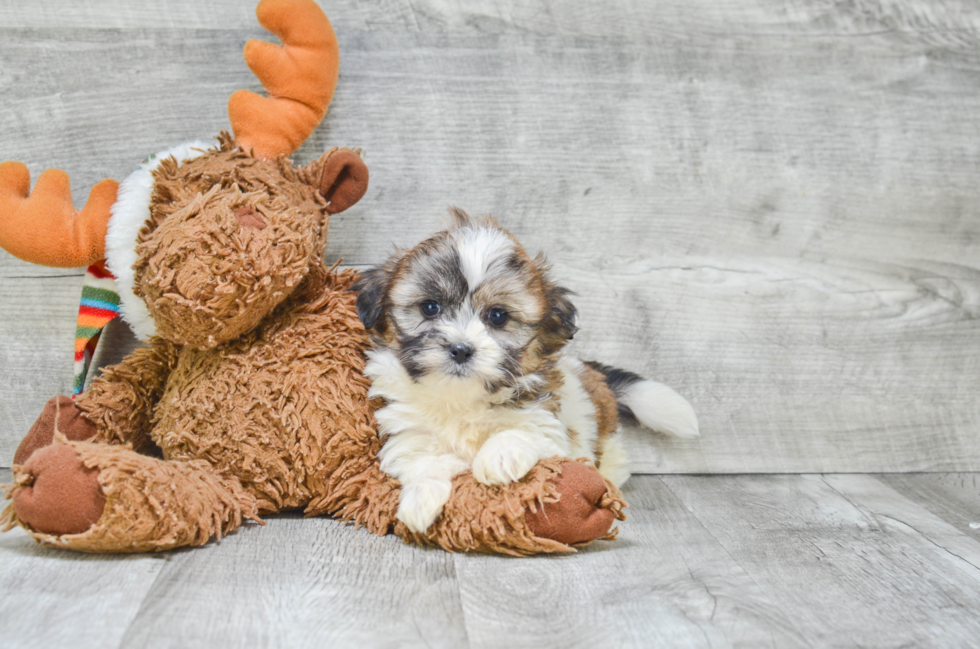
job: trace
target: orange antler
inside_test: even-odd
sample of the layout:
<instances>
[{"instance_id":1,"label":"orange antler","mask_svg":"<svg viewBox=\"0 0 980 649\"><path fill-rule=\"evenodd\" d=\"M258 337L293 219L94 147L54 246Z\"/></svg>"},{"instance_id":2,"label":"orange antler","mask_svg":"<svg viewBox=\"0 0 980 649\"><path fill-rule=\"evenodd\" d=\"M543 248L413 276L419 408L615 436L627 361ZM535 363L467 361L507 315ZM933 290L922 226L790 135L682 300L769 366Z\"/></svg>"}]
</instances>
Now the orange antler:
<instances>
[{"instance_id":1,"label":"orange antler","mask_svg":"<svg viewBox=\"0 0 980 649\"><path fill-rule=\"evenodd\" d=\"M39 177L33 192L30 192L30 174L26 166L17 162L5 162L0 165L0 247L24 260L41 265L66 268L92 265L104 256L105 238L111 207L116 200L118 184L115 180L102 180L92 188L84 209L75 210L72 201L69 178L65 172L55 169L44 171Z\"/></svg>"},{"instance_id":2,"label":"orange antler","mask_svg":"<svg viewBox=\"0 0 980 649\"><path fill-rule=\"evenodd\" d=\"M320 7L311 0L261 0L256 10L259 23L281 39L282 47L263 41L251 40L245 45L244 56L247 64L266 89L268 98L243 90L236 91L229 99L229 116L238 144L247 151L251 149L257 157L273 158L280 154L289 155L298 148L320 123L332 98L338 75L338 45L332 26Z\"/></svg>"}]
</instances>

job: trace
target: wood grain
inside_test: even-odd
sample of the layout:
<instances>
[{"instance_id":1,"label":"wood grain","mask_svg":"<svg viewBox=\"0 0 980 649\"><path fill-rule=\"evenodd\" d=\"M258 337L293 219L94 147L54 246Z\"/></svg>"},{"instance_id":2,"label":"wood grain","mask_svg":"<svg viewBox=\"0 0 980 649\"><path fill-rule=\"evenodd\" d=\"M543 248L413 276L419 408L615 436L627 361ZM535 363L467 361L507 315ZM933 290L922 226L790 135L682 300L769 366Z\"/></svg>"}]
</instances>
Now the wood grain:
<instances>
[{"instance_id":1,"label":"wood grain","mask_svg":"<svg viewBox=\"0 0 980 649\"><path fill-rule=\"evenodd\" d=\"M967 534L921 505L905 497L882 481L873 476L857 474L842 475L833 474L823 476L824 481L842 496L857 503L859 507L873 512L877 517L900 526L905 525L909 531L929 540L936 552L936 564L954 559L951 563L968 574L975 575L980 566L980 543L974 534ZM930 475L920 476L928 480Z\"/></svg>"},{"instance_id":2,"label":"wood grain","mask_svg":"<svg viewBox=\"0 0 980 649\"><path fill-rule=\"evenodd\" d=\"M976 597L980 576L976 559L980 544L868 476L808 476L720 476L708 477L664 476L662 480L774 602L793 614L794 624L812 646L972 646L980 629L980 604Z\"/></svg>"},{"instance_id":3,"label":"wood grain","mask_svg":"<svg viewBox=\"0 0 980 649\"><path fill-rule=\"evenodd\" d=\"M571 556L518 559L425 551L326 520L287 515L271 516L266 527L250 525L222 541L201 548L150 555L95 557L42 548L20 531L0 535L0 646L147 647L443 646L479 648L561 646L673 647L972 646L980 619L975 595L980 585L980 540L931 512L929 501L948 503L948 496L930 489L941 475L876 476L871 475L795 476L636 476L625 487L631 506L617 542L602 542ZM976 506L976 495L968 496L975 474L961 474L945 488ZM915 501L885 483L895 481L918 496ZM11 472L0 468L0 482L9 482Z\"/></svg>"},{"instance_id":4,"label":"wood grain","mask_svg":"<svg viewBox=\"0 0 980 649\"><path fill-rule=\"evenodd\" d=\"M395 537L380 538L329 519L276 516L264 528L254 525L205 548L172 553L119 646L126 647L465 647L466 639L452 558L450 554L408 546Z\"/></svg>"},{"instance_id":5,"label":"wood grain","mask_svg":"<svg viewBox=\"0 0 980 649\"><path fill-rule=\"evenodd\" d=\"M980 476L974 473L939 473L935 474L890 474L876 477L907 499L914 502L973 538L980 539Z\"/></svg>"},{"instance_id":6,"label":"wood grain","mask_svg":"<svg viewBox=\"0 0 980 649\"><path fill-rule=\"evenodd\" d=\"M575 555L515 561L506 558L457 555L455 561L468 637L472 647L654 647L705 647L728 646L761 647L798 647L810 644L796 629L792 617L779 603L772 600L657 477L635 476L626 485L629 519L621 525L621 534L617 542L596 544Z\"/></svg>"},{"instance_id":7,"label":"wood grain","mask_svg":"<svg viewBox=\"0 0 980 649\"><path fill-rule=\"evenodd\" d=\"M0 535L0 629L0 647L47 647L68 646L84 649L99 647L119 647L125 633L135 618L143 600L166 563L165 555L104 556L76 554L38 546L23 530L17 529ZM0 468L0 485L11 482L11 471Z\"/></svg>"},{"instance_id":8,"label":"wood grain","mask_svg":"<svg viewBox=\"0 0 980 649\"><path fill-rule=\"evenodd\" d=\"M356 266L379 263L394 244L411 245L439 226L448 204L495 215L533 250L547 251L560 278L575 291L582 318L579 353L663 379L693 400L705 435L693 443L635 434L628 439L635 470L664 472L967 471L980 469L978 364L967 351L980 346L980 184L980 8L950 0L719 3L707 0L648 3L391 1L380 3L331 2L326 8L338 33L342 54L340 83L326 122L296 156L304 162L335 143L365 148L373 186L360 205L333 220L327 258ZM147 153L226 129L226 97L237 88L259 89L241 60L240 48L249 37L265 38L248 3L177 0L126 3L47 1L0 5L0 158L22 159L36 176L46 166L71 172L77 204L100 177L124 178ZM64 349L70 349L77 290L0 253L0 362L0 464L4 464L45 399L71 381Z\"/></svg>"},{"instance_id":9,"label":"wood grain","mask_svg":"<svg viewBox=\"0 0 980 649\"><path fill-rule=\"evenodd\" d=\"M583 356L631 369L674 386L694 403L704 432L700 440L678 440L636 431L627 439L634 469L643 472L701 472L914 471L967 470L980 464L980 439L974 433L980 426L980 377L974 356L963 351L980 348L980 332L975 315L980 312L980 273L938 263L880 264L854 259L769 258L718 265L705 258L675 259L672 263L638 258L607 262L600 276L588 270L592 262L556 264L556 269L581 295L575 299L583 308L576 348Z\"/></svg>"},{"instance_id":10,"label":"wood grain","mask_svg":"<svg viewBox=\"0 0 980 649\"><path fill-rule=\"evenodd\" d=\"M75 325L81 288L82 272L70 269L48 269L31 266L0 251L0 385L0 465L9 467L17 446L37 417L46 401L53 395L70 393L72 382L73 349Z\"/></svg>"}]
</instances>

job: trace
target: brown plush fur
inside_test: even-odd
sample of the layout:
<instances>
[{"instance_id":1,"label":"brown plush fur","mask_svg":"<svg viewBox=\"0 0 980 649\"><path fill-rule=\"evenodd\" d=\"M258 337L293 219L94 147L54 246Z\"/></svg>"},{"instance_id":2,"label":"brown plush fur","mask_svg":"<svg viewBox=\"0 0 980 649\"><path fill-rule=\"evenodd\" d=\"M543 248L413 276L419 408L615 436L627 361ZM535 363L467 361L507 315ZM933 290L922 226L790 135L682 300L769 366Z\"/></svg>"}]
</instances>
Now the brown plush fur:
<instances>
[{"instance_id":1,"label":"brown plush fur","mask_svg":"<svg viewBox=\"0 0 980 649\"><path fill-rule=\"evenodd\" d=\"M158 337L151 340L149 346L138 348L121 363L104 368L101 376L94 380L88 392L84 393L75 403L96 426L97 432L91 441L113 444L129 443L137 453L160 455L160 449L154 443L150 435L155 408L161 397L170 375L176 365L180 347Z\"/></svg>"},{"instance_id":2,"label":"brown plush fur","mask_svg":"<svg viewBox=\"0 0 980 649\"><path fill-rule=\"evenodd\" d=\"M324 162L337 152L334 148L306 167L296 170L284 156L276 160L255 159L237 149L226 133L222 135L220 149L180 165L173 159L164 160L154 172L155 185L151 201L151 219L139 233L135 269L136 293L145 299L161 338L207 350L256 327L269 311L288 297L306 275L313 261L322 258L329 218L325 200L318 191ZM266 225L262 228L243 226L237 214L245 207Z\"/></svg>"},{"instance_id":3,"label":"brown plush fur","mask_svg":"<svg viewBox=\"0 0 980 649\"><path fill-rule=\"evenodd\" d=\"M363 373L366 336L354 308L353 273L331 273L321 264L330 216L356 204L368 187L368 170L357 151L334 148L306 167L296 168L285 156L296 150L324 116L337 76L337 43L330 22L311 0L261 0L257 9L259 22L281 38L282 47L250 40L245 49L245 60L269 92L269 98L239 90L229 100L229 116L238 140L222 132L218 147L190 161L162 160L154 170L148 217L137 237L134 291L146 304L158 336L102 374L64 420L45 410L22 447L0 524L20 525L41 542L86 552L135 552L198 545L230 532L260 512L303 507L308 515L331 514L384 535L394 526L400 486L378 466L379 439ZM413 537L399 524L394 530L406 539L450 549L527 553L568 551L567 544L535 534L523 512L543 508L574 523L586 518L569 506L576 487L561 487L562 461L549 459L520 483L491 489L477 485L470 474L458 476L448 512L421 537ZM106 253L106 223L117 196L117 183L105 180L94 187L87 206L74 215L64 172L46 171L29 199L30 177L24 164L0 164L0 214L6 216L11 236L0 236L0 245L33 262L75 267L92 263ZM609 485L608 498L591 506L622 516L618 492Z\"/></svg>"},{"instance_id":4,"label":"brown plush fur","mask_svg":"<svg viewBox=\"0 0 980 649\"><path fill-rule=\"evenodd\" d=\"M380 446L363 370L368 337L356 315L353 272L332 273L321 262L330 210L319 189L333 151L303 169L294 169L288 160L259 161L238 150L224 137L219 148L183 165L164 160L157 173L151 217L139 236L136 282L161 334L117 365L107 369L77 401L78 408L97 428L92 443L71 443L86 467L97 469L106 500L102 517L88 531L60 536L24 525L37 539L71 549L92 552L133 552L196 545L237 528L247 518L291 508L304 508L307 515L329 514L382 535L393 530L408 541L460 551L491 551L517 555L569 551L571 546L535 534L524 513L548 505L557 517L563 504L556 485L563 465L559 458L542 462L520 483L498 487L481 486L469 473L458 476L444 515L423 535L413 535L395 519L400 485L380 470L376 456ZM620 519L623 503L614 487L607 485L609 496L601 507ZM4 513L9 524L19 523L14 505Z\"/></svg>"},{"instance_id":5,"label":"brown plush fur","mask_svg":"<svg viewBox=\"0 0 980 649\"><path fill-rule=\"evenodd\" d=\"M15 453L13 464L24 464L34 451L52 444L56 429L68 439L72 441L84 441L92 439L97 431L96 426L84 416L84 412L77 408L72 399L66 396L59 396L49 400L45 405L39 417L19 445Z\"/></svg>"},{"instance_id":6,"label":"brown plush fur","mask_svg":"<svg viewBox=\"0 0 980 649\"><path fill-rule=\"evenodd\" d=\"M55 546L93 553L120 552L141 552L204 544L212 537L220 537L239 527L245 518L258 520L254 498L232 477L218 475L205 461L165 462L135 453L129 447L81 442L69 443L86 467L97 470L105 501L103 512L97 523L82 533L57 535L26 528L38 540ZM3 513L0 523L5 523L5 529L20 522L15 512L16 499ZM23 467L15 467L15 482L25 479Z\"/></svg>"},{"instance_id":7,"label":"brown plush fur","mask_svg":"<svg viewBox=\"0 0 980 649\"><path fill-rule=\"evenodd\" d=\"M169 460L206 459L218 472L235 474L256 498L261 512L308 506L314 495L326 494L326 482L346 457L376 453L378 443L367 395L368 383L363 375L365 334L358 326L353 296L346 290L355 277L353 273L330 274L318 263L300 288L262 326L215 349L216 353L186 347L182 352L161 400L170 406L158 413L152 435Z\"/></svg>"}]
</instances>

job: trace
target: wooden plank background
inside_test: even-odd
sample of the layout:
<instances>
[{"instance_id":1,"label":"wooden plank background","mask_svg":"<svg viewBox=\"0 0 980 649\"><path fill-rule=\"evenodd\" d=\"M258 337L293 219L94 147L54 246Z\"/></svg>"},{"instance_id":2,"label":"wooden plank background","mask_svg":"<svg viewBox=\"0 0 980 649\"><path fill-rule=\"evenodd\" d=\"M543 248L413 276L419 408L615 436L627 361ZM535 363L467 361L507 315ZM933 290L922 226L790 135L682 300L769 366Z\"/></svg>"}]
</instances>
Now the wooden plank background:
<instances>
[{"instance_id":1,"label":"wooden plank background","mask_svg":"<svg viewBox=\"0 0 980 649\"><path fill-rule=\"evenodd\" d=\"M413 244L440 225L448 204L494 215L534 250L546 250L582 312L578 352L664 380L690 398L700 415L703 438L684 442L634 432L629 443L636 470L670 473L980 471L980 5L949 0L802 0L613 2L393 0L375 3L323 1L341 42L341 78L329 116L296 157L303 163L334 143L365 148L373 186L361 204L333 221L327 258L358 266L381 262L393 244ZM259 88L240 58L245 40L266 35L255 23L251 1L0 2L0 158L24 161L35 176L48 166L70 171L77 205L101 177L125 178L146 154L227 128L225 101L237 87ZM0 252L0 465L9 464L14 449L47 398L70 387L72 334L82 271L36 268Z\"/></svg>"}]
</instances>

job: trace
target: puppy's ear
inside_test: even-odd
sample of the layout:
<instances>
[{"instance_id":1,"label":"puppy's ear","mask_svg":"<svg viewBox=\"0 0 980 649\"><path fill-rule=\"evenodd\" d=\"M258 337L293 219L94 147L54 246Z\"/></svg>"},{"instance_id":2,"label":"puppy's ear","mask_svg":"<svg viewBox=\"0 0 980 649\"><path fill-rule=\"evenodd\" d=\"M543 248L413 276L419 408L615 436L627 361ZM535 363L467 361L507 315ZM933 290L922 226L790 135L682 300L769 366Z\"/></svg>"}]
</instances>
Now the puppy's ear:
<instances>
[{"instance_id":1,"label":"puppy's ear","mask_svg":"<svg viewBox=\"0 0 980 649\"><path fill-rule=\"evenodd\" d=\"M568 297L572 293L568 289L558 286L551 286L547 295L547 299L551 314L550 328L560 337L565 340L571 340L578 329L577 324L577 309Z\"/></svg>"},{"instance_id":2,"label":"puppy's ear","mask_svg":"<svg viewBox=\"0 0 980 649\"><path fill-rule=\"evenodd\" d=\"M450 206L449 211L449 224L448 229L453 230L474 227L486 227L503 230L503 229L493 216L488 214L478 217L472 217L466 211L454 206Z\"/></svg>"},{"instance_id":3,"label":"puppy's ear","mask_svg":"<svg viewBox=\"0 0 980 649\"><path fill-rule=\"evenodd\" d=\"M568 297L572 292L565 288L557 285L551 280L550 273L551 268L543 254L539 254L532 263L536 269L541 281L546 305L546 312L541 323L542 329L552 341L565 341L572 340L578 329L577 324L577 309Z\"/></svg>"},{"instance_id":4,"label":"puppy's ear","mask_svg":"<svg viewBox=\"0 0 980 649\"><path fill-rule=\"evenodd\" d=\"M388 274L383 267L376 267L363 272L359 278L352 284L350 290L357 292L356 304L359 318L368 332L378 324L379 332L383 327L383 303L388 283Z\"/></svg>"},{"instance_id":5,"label":"puppy's ear","mask_svg":"<svg viewBox=\"0 0 980 649\"><path fill-rule=\"evenodd\" d=\"M451 205L449 209L450 223L450 229L460 229L468 227L473 224L473 220L468 213L461 209Z\"/></svg>"}]
</instances>

